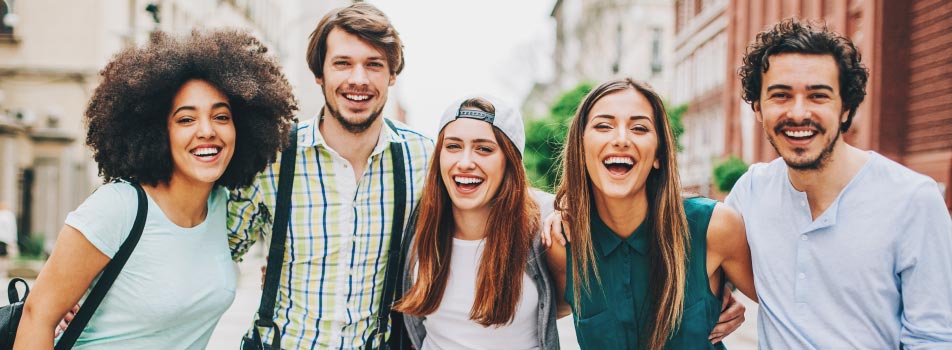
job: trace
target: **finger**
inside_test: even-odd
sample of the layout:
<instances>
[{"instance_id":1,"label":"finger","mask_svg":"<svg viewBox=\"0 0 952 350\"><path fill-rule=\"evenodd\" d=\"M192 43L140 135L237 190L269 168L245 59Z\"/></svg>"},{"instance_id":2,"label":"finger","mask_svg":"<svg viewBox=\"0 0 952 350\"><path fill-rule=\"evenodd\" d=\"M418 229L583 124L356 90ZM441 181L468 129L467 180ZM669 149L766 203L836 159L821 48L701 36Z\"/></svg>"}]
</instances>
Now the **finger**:
<instances>
[{"instance_id":1,"label":"finger","mask_svg":"<svg viewBox=\"0 0 952 350\"><path fill-rule=\"evenodd\" d=\"M542 240L543 245L548 248L552 245L549 244L548 235L550 234L550 230L549 225L546 221L542 226L543 229L541 238Z\"/></svg>"},{"instance_id":2,"label":"finger","mask_svg":"<svg viewBox=\"0 0 952 350\"><path fill-rule=\"evenodd\" d=\"M559 231L558 236L559 244L561 244L564 248L565 244L565 236L563 233L565 230L565 225L563 225L560 221L558 228Z\"/></svg>"}]
</instances>

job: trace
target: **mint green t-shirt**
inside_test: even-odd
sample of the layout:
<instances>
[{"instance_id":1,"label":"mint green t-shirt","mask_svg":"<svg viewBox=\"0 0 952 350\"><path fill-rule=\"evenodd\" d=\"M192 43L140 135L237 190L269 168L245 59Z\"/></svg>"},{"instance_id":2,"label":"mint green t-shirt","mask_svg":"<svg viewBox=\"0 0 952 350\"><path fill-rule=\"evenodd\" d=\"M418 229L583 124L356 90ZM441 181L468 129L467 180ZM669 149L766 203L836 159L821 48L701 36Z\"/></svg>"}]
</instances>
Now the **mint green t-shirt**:
<instances>
[{"instance_id":1,"label":"mint green t-shirt","mask_svg":"<svg viewBox=\"0 0 952 350\"><path fill-rule=\"evenodd\" d=\"M215 187L209 196L205 221L195 227L183 228L172 223L152 199L148 197L148 215L141 238L126 264L76 343L73 349L204 349L218 321L235 298L237 268L230 256L225 228L227 191L220 187ZM111 259L129 234L137 212L137 195L135 189L127 183L113 183L102 186L74 211L67 216L66 224L78 230L98 249Z\"/></svg>"}]
</instances>

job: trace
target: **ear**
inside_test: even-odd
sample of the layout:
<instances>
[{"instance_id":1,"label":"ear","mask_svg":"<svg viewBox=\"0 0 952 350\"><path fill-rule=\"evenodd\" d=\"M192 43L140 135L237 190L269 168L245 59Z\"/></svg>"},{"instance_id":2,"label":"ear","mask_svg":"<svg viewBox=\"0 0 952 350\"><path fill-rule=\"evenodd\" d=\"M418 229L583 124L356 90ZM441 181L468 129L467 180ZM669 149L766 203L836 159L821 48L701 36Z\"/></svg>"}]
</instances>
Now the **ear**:
<instances>
[{"instance_id":1,"label":"ear","mask_svg":"<svg viewBox=\"0 0 952 350\"><path fill-rule=\"evenodd\" d=\"M758 122L763 123L763 118L762 113L761 106L759 101L756 101L752 103L752 108L754 112L755 117Z\"/></svg>"},{"instance_id":2,"label":"ear","mask_svg":"<svg viewBox=\"0 0 952 350\"><path fill-rule=\"evenodd\" d=\"M389 83L388 85L390 86L394 86L396 79L396 74L392 73L390 75Z\"/></svg>"},{"instance_id":3,"label":"ear","mask_svg":"<svg viewBox=\"0 0 952 350\"><path fill-rule=\"evenodd\" d=\"M318 77L315 77L315 82L319 85L323 87L324 83L323 85L323 79Z\"/></svg>"},{"instance_id":4,"label":"ear","mask_svg":"<svg viewBox=\"0 0 952 350\"><path fill-rule=\"evenodd\" d=\"M655 159L652 166L653 166L654 169L660 169L660 164L658 160L659 159Z\"/></svg>"},{"instance_id":5,"label":"ear","mask_svg":"<svg viewBox=\"0 0 952 350\"><path fill-rule=\"evenodd\" d=\"M846 109L848 110L844 110L842 114L841 113L840 124L846 122L849 117L850 110Z\"/></svg>"}]
</instances>

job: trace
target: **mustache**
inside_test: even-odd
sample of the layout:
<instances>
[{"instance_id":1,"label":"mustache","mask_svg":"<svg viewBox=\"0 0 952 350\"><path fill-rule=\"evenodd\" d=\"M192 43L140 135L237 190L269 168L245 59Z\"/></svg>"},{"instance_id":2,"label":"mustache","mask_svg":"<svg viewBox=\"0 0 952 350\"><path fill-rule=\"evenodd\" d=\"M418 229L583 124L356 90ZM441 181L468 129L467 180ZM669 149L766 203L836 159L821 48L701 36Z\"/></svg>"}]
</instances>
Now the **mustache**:
<instances>
[{"instance_id":1,"label":"mustache","mask_svg":"<svg viewBox=\"0 0 952 350\"><path fill-rule=\"evenodd\" d=\"M823 126L816 122L811 119L806 119L799 123L792 120L785 120L774 127L774 132L778 134L782 132L782 129L789 127L811 127L817 130L821 134L825 134L827 130Z\"/></svg>"},{"instance_id":2,"label":"mustache","mask_svg":"<svg viewBox=\"0 0 952 350\"><path fill-rule=\"evenodd\" d=\"M347 86L342 86L338 88L338 92L343 94L347 93L362 94L376 95L375 91L374 91L369 87L365 85L345 85Z\"/></svg>"}]
</instances>

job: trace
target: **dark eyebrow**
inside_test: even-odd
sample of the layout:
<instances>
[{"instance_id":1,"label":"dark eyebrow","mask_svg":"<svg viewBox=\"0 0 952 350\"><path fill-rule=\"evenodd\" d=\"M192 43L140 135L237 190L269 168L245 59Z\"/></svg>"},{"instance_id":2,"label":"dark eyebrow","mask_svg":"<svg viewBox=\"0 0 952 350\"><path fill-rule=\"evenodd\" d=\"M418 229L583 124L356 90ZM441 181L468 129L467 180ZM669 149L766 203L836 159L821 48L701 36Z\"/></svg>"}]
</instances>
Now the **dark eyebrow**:
<instances>
[{"instance_id":1,"label":"dark eyebrow","mask_svg":"<svg viewBox=\"0 0 952 350\"><path fill-rule=\"evenodd\" d=\"M180 107L173 112L172 115L175 115L184 110L196 111L197 109L196 107L188 105ZM229 109L230 110L231 108L229 104L225 102L219 102L212 105L212 109L224 107Z\"/></svg>"},{"instance_id":2,"label":"dark eyebrow","mask_svg":"<svg viewBox=\"0 0 952 350\"><path fill-rule=\"evenodd\" d=\"M353 59L354 58L348 55L336 55L331 57L328 60L342 59L347 60ZM366 58L369 61L382 61L386 62L386 57L382 56L371 56Z\"/></svg>"},{"instance_id":3,"label":"dark eyebrow","mask_svg":"<svg viewBox=\"0 0 952 350\"><path fill-rule=\"evenodd\" d=\"M833 93L833 89L831 86L823 84L818 84L816 85L809 85L807 86L807 90L828 90Z\"/></svg>"},{"instance_id":4,"label":"dark eyebrow","mask_svg":"<svg viewBox=\"0 0 952 350\"><path fill-rule=\"evenodd\" d=\"M487 139L475 139L474 138L473 143L489 143L495 145L497 145L495 141ZM453 136L445 136L443 141L448 140L460 142L464 142L461 138Z\"/></svg>"},{"instance_id":5,"label":"dark eyebrow","mask_svg":"<svg viewBox=\"0 0 952 350\"><path fill-rule=\"evenodd\" d=\"M788 85L778 84L774 84L767 87L767 91L773 90L775 89L790 90L793 88L792 87Z\"/></svg>"},{"instance_id":6,"label":"dark eyebrow","mask_svg":"<svg viewBox=\"0 0 952 350\"><path fill-rule=\"evenodd\" d=\"M642 115L633 115L635 116L630 116L629 119L634 120L643 120L641 119L647 120L650 122L652 121L650 117ZM615 120L615 116L611 115L603 114L601 115L597 115L592 117L591 119L602 118Z\"/></svg>"},{"instance_id":7,"label":"dark eyebrow","mask_svg":"<svg viewBox=\"0 0 952 350\"><path fill-rule=\"evenodd\" d=\"M172 115L176 115L177 114L181 111L186 110L194 111L198 109L193 106L184 106L180 107L174 111L173 111Z\"/></svg>"}]
</instances>

